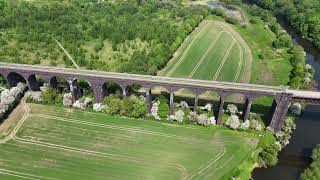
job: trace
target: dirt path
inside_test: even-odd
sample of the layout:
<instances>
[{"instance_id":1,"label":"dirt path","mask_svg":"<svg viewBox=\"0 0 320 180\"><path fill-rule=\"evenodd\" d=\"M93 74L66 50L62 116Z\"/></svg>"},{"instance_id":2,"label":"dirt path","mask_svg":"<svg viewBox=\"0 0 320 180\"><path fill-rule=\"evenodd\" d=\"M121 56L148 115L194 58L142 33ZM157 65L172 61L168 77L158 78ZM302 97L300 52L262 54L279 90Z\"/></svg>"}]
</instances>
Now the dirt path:
<instances>
[{"instance_id":1,"label":"dirt path","mask_svg":"<svg viewBox=\"0 0 320 180\"><path fill-rule=\"evenodd\" d=\"M62 45L58 40L54 39L57 43L59 47L63 50L67 57L71 60L73 64L76 68L76 69L80 69L80 68L76 63L75 61L71 56L65 49Z\"/></svg>"}]
</instances>

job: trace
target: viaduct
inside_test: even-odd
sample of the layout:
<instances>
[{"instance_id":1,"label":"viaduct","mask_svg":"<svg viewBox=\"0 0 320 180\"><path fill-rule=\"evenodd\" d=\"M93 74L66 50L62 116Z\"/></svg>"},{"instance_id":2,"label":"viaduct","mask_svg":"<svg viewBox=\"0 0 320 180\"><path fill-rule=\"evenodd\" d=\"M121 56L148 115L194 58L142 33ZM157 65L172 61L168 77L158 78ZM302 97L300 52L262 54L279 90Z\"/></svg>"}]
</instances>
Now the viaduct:
<instances>
[{"instance_id":1,"label":"viaduct","mask_svg":"<svg viewBox=\"0 0 320 180\"><path fill-rule=\"evenodd\" d=\"M76 81L82 79L86 80L91 86L93 93L95 102L101 102L106 94L104 86L106 82L113 82L118 84L121 88L124 96L127 92L127 87L133 84L137 84L144 88L149 110L151 110L152 102L152 98L151 89L155 87L164 87L170 94L170 110L172 114L174 110L174 93L181 89L187 89L192 91L195 96L194 108L196 108L200 94L209 91L215 92L220 96L219 107L216 114L217 124L222 124L223 108L226 96L234 94L242 94L245 98L244 110L242 114L242 119L248 119L252 103L255 98L262 96L273 97L273 102L270 114L270 126L277 131L279 131L282 123L288 111L291 102L299 102L316 104L320 104L320 92L305 91L291 90L287 87L283 86L274 86L258 85L239 83L235 83L212 81L196 80L180 78L174 78L154 76L110 72L64 68L40 66L5 63L0 63L0 74L6 79L8 86L13 87L22 81L28 84L29 89L35 91L39 90L39 83L36 76L42 76L45 82L53 87L57 87L57 77L65 79L69 84L74 101L81 97L80 89Z\"/></svg>"}]
</instances>

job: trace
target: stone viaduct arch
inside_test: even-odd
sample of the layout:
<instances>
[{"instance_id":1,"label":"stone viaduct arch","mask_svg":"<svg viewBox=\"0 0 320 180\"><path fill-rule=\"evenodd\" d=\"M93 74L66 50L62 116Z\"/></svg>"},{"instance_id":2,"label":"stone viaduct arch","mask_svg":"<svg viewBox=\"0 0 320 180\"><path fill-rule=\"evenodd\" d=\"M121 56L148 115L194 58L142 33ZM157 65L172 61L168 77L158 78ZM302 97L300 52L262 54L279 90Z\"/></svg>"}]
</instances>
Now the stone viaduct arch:
<instances>
[{"instance_id":1,"label":"stone viaduct arch","mask_svg":"<svg viewBox=\"0 0 320 180\"><path fill-rule=\"evenodd\" d=\"M150 112L152 97L152 89L155 87L162 87L166 89L170 95L170 109L172 113L174 109L174 93L183 88L192 91L195 97L194 102L195 109L197 107L199 95L209 91L217 93L219 96L219 103L217 115L217 123L221 125L223 112L223 107L227 96L234 94L242 94L245 100L242 119L248 119L253 100L260 96L266 96L271 97L274 99L272 107L270 126L277 131L281 129L281 124L287 113L289 105L293 98L311 99L313 98L306 95L304 97L300 97L301 92L291 91L286 87L283 87L256 85L211 81L194 80L188 79L163 77L140 75L121 73L115 73L98 71L82 70L41 66L23 65L4 63L0 63L0 74L3 75L10 86L15 86L19 82L26 82L30 90L39 90L39 84L35 76L39 75L43 77L45 82L49 83L53 87L57 86L56 77L64 78L68 83L71 92L73 96L73 100L76 100L82 96L77 81L79 79L86 80L91 86L95 102L101 102L106 94L105 88L105 82L113 82L117 84L121 87L123 96L127 95L127 87L133 84L139 84L145 91L146 97ZM320 92L314 100L318 103L320 103Z\"/></svg>"}]
</instances>

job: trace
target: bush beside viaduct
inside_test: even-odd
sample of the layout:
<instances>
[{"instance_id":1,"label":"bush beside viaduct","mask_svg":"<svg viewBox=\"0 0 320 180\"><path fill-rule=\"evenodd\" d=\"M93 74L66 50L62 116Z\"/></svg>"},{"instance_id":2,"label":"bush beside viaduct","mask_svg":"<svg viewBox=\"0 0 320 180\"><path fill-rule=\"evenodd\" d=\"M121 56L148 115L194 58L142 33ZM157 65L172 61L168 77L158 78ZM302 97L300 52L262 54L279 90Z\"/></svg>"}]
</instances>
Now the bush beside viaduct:
<instances>
[{"instance_id":1,"label":"bush beside viaduct","mask_svg":"<svg viewBox=\"0 0 320 180\"><path fill-rule=\"evenodd\" d=\"M113 82L119 85L122 89L123 95L126 95L128 86L135 84L139 85L145 90L149 111L152 105L152 88L157 87L163 87L170 93L170 110L172 114L174 110L174 93L181 89L187 89L193 92L195 99L194 108L197 107L199 95L209 91L217 93L220 97L219 104L216 115L218 125L222 123L223 109L226 97L233 94L242 94L245 98L244 110L242 114L242 119L248 119L252 103L254 99L263 96L274 98L270 113L270 127L279 132L282 123L288 111L289 106L291 102L302 102L307 103L320 104L320 92L305 91L291 90L287 87L283 86L274 86L258 85L239 83L235 83L186 79L132 74L87 70L41 66L27 65L8 63L0 63L0 73L6 80L8 86L12 87L16 86L18 82L23 82L27 83L30 90L36 91L40 89L36 76L42 76L44 80L53 88L57 86L57 78L64 78L69 84L74 101L81 97L80 89L76 80L82 79L86 80L90 85L93 92L95 103L101 102L106 94L104 86L106 82Z\"/></svg>"}]
</instances>

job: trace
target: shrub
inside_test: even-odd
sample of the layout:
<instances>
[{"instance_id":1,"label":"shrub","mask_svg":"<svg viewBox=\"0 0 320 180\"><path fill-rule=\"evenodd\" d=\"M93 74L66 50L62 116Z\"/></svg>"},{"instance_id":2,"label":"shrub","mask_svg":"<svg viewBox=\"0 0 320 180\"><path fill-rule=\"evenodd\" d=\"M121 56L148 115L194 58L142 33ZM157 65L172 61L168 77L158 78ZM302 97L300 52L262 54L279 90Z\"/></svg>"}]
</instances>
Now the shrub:
<instances>
[{"instance_id":1,"label":"shrub","mask_svg":"<svg viewBox=\"0 0 320 180\"><path fill-rule=\"evenodd\" d=\"M224 9L218 8L214 8L212 12L214 14L218 16L224 17L225 15L224 11L222 10Z\"/></svg>"},{"instance_id":2,"label":"shrub","mask_svg":"<svg viewBox=\"0 0 320 180\"><path fill-rule=\"evenodd\" d=\"M63 98L61 94L58 93L60 92L56 89L49 87L44 91L43 90L42 96L43 102L46 103L50 103L55 102L57 104L61 104L62 102L62 98Z\"/></svg>"},{"instance_id":3,"label":"shrub","mask_svg":"<svg viewBox=\"0 0 320 180\"><path fill-rule=\"evenodd\" d=\"M172 120L174 120L181 123L182 121L183 123L184 115L184 111L180 109L179 111L178 109L178 111L174 113L174 119Z\"/></svg>"},{"instance_id":4,"label":"shrub","mask_svg":"<svg viewBox=\"0 0 320 180\"><path fill-rule=\"evenodd\" d=\"M19 99L20 99L26 88L26 84L22 83L18 83L16 87L12 87L11 89L5 89L1 92L0 97L0 118L1 120L6 117L6 115L10 113L10 112L17 103Z\"/></svg>"},{"instance_id":5,"label":"shrub","mask_svg":"<svg viewBox=\"0 0 320 180\"><path fill-rule=\"evenodd\" d=\"M136 118L140 118L145 116L147 111L147 106L145 101L144 101L140 98L134 95L132 95L129 97L124 97L122 100L119 95L106 96L103 102L104 105L106 105L105 111L109 114L114 115L118 114L123 116Z\"/></svg>"},{"instance_id":6,"label":"shrub","mask_svg":"<svg viewBox=\"0 0 320 180\"><path fill-rule=\"evenodd\" d=\"M240 125L240 121L238 116L234 115L231 115L226 122L226 125L232 129L238 129Z\"/></svg>"},{"instance_id":7,"label":"shrub","mask_svg":"<svg viewBox=\"0 0 320 180\"><path fill-rule=\"evenodd\" d=\"M235 18L231 17L227 17L225 18L226 22L227 22L234 25L239 24L239 20Z\"/></svg>"},{"instance_id":8,"label":"shrub","mask_svg":"<svg viewBox=\"0 0 320 180\"><path fill-rule=\"evenodd\" d=\"M106 110L107 106L106 108L106 105L104 105L101 103L97 103L93 104L93 110L97 112L101 112L105 110Z\"/></svg>"},{"instance_id":9,"label":"shrub","mask_svg":"<svg viewBox=\"0 0 320 180\"><path fill-rule=\"evenodd\" d=\"M276 165L278 161L278 157L277 157L279 149L279 146L275 143L267 147L261 152L259 154L260 164L265 167L271 167Z\"/></svg>"},{"instance_id":10,"label":"shrub","mask_svg":"<svg viewBox=\"0 0 320 180\"><path fill-rule=\"evenodd\" d=\"M228 104L227 107L227 112L231 115L236 115L234 114L238 113L238 109L236 105L232 104Z\"/></svg>"},{"instance_id":11,"label":"shrub","mask_svg":"<svg viewBox=\"0 0 320 180\"><path fill-rule=\"evenodd\" d=\"M138 97L134 95L129 96L131 97L125 97L123 100L123 104L122 108L120 112L120 114L128 117L140 118L145 116L147 111L147 107L146 102L142 100Z\"/></svg>"},{"instance_id":12,"label":"shrub","mask_svg":"<svg viewBox=\"0 0 320 180\"><path fill-rule=\"evenodd\" d=\"M42 100L42 91L28 91L25 95L28 101L35 102L41 102Z\"/></svg>"},{"instance_id":13,"label":"shrub","mask_svg":"<svg viewBox=\"0 0 320 180\"><path fill-rule=\"evenodd\" d=\"M206 126L213 125L214 122L215 124L215 120L213 116L213 120L211 117L211 119L207 117L207 114L201 114L196 117L197 121L198 124L201 125Z\"/></svg>"},{"instance_id":14,"label":"shrub","mask_svg":"<svg viewBox=\"0 0 320 180\"><path fill-rule=\"evenodd\" d=\"M282 33L282 35L281 33L273 43L273 46L276 48L282 48L286 47L290 48L292 45L292 43L290 35L286 34L287 33Z\"/></svg>"},{"instance_id":15,"label":"shrub","mask_svg":"<svg viewBox=\"0 0 320 180\"><path fill-rule=\"evenodd\" d=\"M298 103L294 103L290 106L290 110L293 114L298 116L301 115L301 105Z\"/></svg>"},{"instance_id":16,"label":"shrub","mask_svg":"<svg viewBox=\"0 0 320 180\"><path fill-rule=\"evenodd\" d=\"M157 97L156 100L160 102L159 104L158 115L162 118L166 118L169 114L169 107L168 103L169 104L168 100L165 96L161 95Z\"/></svg>"},{"instance_id":17,"label":"shrub","mask_svg":"<svg viewBox=\"0 0 320 180\"><path fill-rule=\"evenodd\" d=\"M245 130L249 129L250 125L250 122L251 121L247 120L241 124L240 128L241 130Z\"/></svg>"},{"instance_id":18,"label":"shrub","mask_svg":"<svg viewBox=\"0 0 320 180\"><path fill-rule=\"evenodd\" d=\"M72 105L72 96L71 92L69 93L67 93L63 95L63 105L69 107L73 106Z\"/></svg>"},{"instance_id":19,"label":"shrub","mask_svg":"<svg viewBox=\"0 0 320 180\"><path fill-rule=\"evenodd\" d=\"M122 105L123 105L121 100L119 96L115 95L111 95L106 97L105 97L103 101L103 105L104 103L107 107L106 112L109 114L113 115L120 114L120 109L121 111Z\"/></svg>"}]
</instances>

